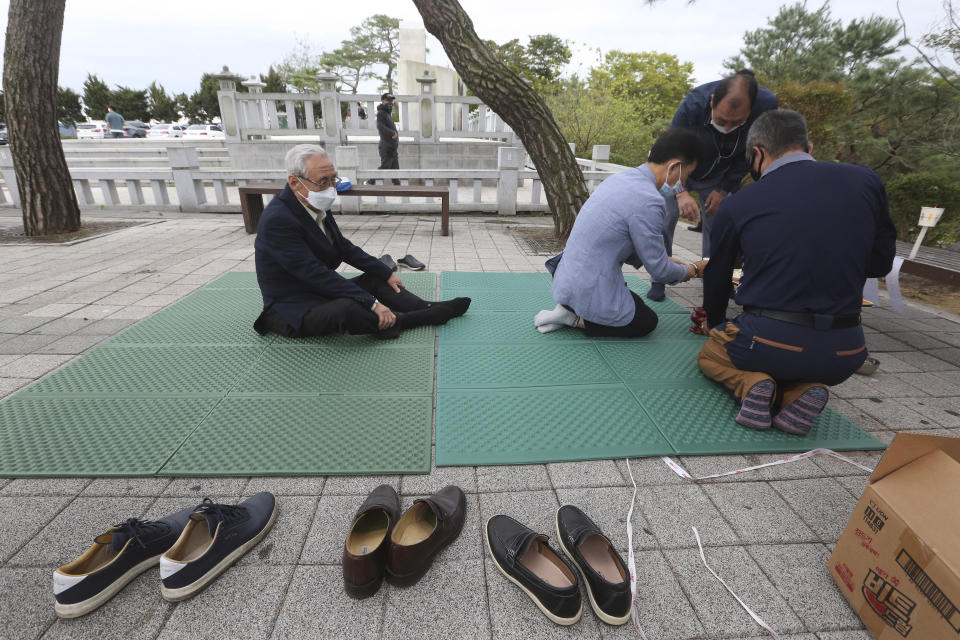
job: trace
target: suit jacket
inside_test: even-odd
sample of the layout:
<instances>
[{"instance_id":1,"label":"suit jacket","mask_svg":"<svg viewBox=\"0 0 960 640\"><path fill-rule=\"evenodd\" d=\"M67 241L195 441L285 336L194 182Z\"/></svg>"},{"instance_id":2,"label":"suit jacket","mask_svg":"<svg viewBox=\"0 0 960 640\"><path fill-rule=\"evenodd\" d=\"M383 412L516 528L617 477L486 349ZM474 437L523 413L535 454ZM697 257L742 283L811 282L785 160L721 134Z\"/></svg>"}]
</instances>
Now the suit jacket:
<instances>
[{"instance_id":1,"label":"suit jacket","mask_svg":"<svg viewBox=\"0 0 960 640\"><path fill-rule=\"evenodd\" d=\"M883 276L890 271L895 254L896 231L890 216L884 185L877 174L869 169L853 165L814 161L811 156L796 152L790 162L764 174L761 180L726 198L718 208L711 234L711 258L704 275L704 305L711 328L724 321L736 256L743 254L743 277L734 297L738 305L784 311L839 316L860 314L865 278Z\"/></svg>"},{"instance_id":2,"label":"suit jacket","mask_svg":"<svg viewBox=\"0 0 960 640\"><path fill-rule=\"evenodd\" d=\"M299 330L304 315L310 308L338 298L353 298L367 307L372 307L375 297L335 271L344 262L366 273L387 280L392 273L389 267L353 244L343 236L329 210L324 221L333 238L332 243L288 186L272 200L262 213L254 246L257 277L264 303L264 312L271 309L282 316L291 327ZM259 332L263 313L254 326Z\"/></svg>"}]
</instances>

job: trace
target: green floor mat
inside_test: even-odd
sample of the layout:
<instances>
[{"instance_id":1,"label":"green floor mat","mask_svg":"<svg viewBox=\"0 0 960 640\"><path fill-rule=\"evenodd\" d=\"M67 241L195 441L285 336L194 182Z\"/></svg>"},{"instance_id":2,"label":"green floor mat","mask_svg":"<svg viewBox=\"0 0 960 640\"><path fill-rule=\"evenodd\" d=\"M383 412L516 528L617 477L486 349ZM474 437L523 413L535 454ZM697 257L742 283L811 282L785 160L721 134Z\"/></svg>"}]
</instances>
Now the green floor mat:
<instances>
[{"instance_id":1,"label":"green floor mat","mask_svg":"<svg viewBox=\"0 0 960 640\"><path fill-rule=\"evenodd\" d=\"M282 475L430 473L432 398L427 395L414 397L296 397L228 398L222 401L161 470L160 475L215 476Z\"/></svg>"},{"instance_id":2,"label":"green floor mat","mask_svg":"<svg viewBox=\"0 0 960 640\"><path fill-rule=\"evenodd\" d=\"M215 399L152 398L55 398L20 395L0 403L0 476L19 477L153 476L219 401Z\"/></svg>"},{"instance_id":3,"label":"green floor mat","mask_svg":"<svg viewBox=\"0 0 960 640\"><path fill-rule=\"evenodd\" d=\"M490 465L663 455L672 454L673 450L651 421L638 407L630 392L621 384L511 390L444 390L437 398L436 465Z\"/></svg>"},{"instance_id":4,"label":"green floor mat","mask_svg":"<svg viewBox=\"0 0 960 640\"><path fill-rule=\"evenodd\" d=\"M422 473L430 470L435 327L424 327L403 333L400 339L386 342L367 337L342 335L300 340L258 335L252 326L263 305L253 272L227 273L130 328L0 403L0 477L313 474L362 473ZM430 300L435 298L436 275L431 273L400 274L409 289Z\"/></svg>"},{"instance_id":5,"label":"green floor mat","mask_svg":"<svg viewBox=\"0 0 960 640\"><path fill-rule=\"evenodd\" d=\"M656 331L639 339L589 338L581 331L567 328L541 335L532 324L536 311L553 307L547 274L467 274L444 272L441 279L443 297L466 295L474 299L469 313L440 328L437 381L436 460L437 465L516 464L613 457L676 454L715 454L804 451L819 447L841 450L883 449L883 444L835 412L824 411L807 437L801 438L774 430L759 432L735 424L736 404L719 386L702 375L695 360L706 338L691 333L689 310L669 299L661 303L648 302L660 317ZM628 286L642 296L650 286L641 277L626 276Z\"/></svg>"}]
</instances>

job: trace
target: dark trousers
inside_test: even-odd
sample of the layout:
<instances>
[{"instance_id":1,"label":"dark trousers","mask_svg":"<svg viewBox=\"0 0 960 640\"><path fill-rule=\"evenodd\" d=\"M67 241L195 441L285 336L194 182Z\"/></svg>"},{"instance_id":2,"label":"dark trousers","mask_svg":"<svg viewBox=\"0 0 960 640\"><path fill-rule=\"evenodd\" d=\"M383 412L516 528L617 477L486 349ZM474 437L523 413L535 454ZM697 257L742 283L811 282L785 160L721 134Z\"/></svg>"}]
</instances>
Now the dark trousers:
<instances>
[{"instance_id":1,"label":"dark trousers","mask_svg":"<svg viewBox=\"0 0 960 640\"><path fill-rule=\"evenodd\" d=\"M850 377L862 364L868 355L861 326L839 329L820 330L744 313L731 322L714 328L698 357L700 368L706 376L725 385L736 398L742 399L753 385L764 380L772 380L777 386L776 403L786 407L810 387L836 385Z\"/></svg>"},{"instance_id":2,"label":"dark trousers","mask_svg":"<svg viewBox=\"0 0 960 640\"><path fill-rule=\"evenodd\" d=\"M382 169L399 169L398 150L398 144L393 142L388 143L382 140L379 144L378 149L381 160L381 165L377 168ZM399 179L393 179L393 185L400 185L401 183Z\"/></svg>"},{"instance_id":3,"label":"dark trousers","mask_svg":"<svg viewBox=\"0 0 960 640\"><path fill-rule=\"evenodd\" d=\"M630 291L635 307L634 316L628 324L623 326L610 326L594 323L584 319L584 331L587 336L594 337L621 337L628 338L645 336L653 331L658 323L658 317L654 311L647 306L637 294ZM569 310L576 314L576 311L564 305Z\"/></svg>"},{"instance_id":4,"label":"dark trousers","mask_svg":"<svg viewBox=\"0 0 960 640\"><path fill-rule=\"evenodd\" d=\"M291 326L278 314L271 312L264 314L263 320L266 330L290 337L304 337L325 335L335 333L368 334L378 332L378 316L366 305L350 298L339 298L310 308L304 316L299 330ZM402 313L421 310L429 308L430 304L403 288L398 294L383 280L364 274L351 280L393 311Z\"/></svg>"}]
</instances>

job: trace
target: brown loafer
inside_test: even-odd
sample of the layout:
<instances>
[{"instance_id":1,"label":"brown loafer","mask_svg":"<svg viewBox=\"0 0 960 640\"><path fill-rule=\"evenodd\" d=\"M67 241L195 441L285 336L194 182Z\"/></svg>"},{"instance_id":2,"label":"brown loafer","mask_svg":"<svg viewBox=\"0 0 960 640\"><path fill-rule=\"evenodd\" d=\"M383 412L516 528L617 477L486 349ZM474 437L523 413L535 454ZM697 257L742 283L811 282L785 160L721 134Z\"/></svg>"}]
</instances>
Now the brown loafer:
<instances>
[{"instance_id":1,"label":"brown loafer","mask_svg":"<svg viewBox=\"0 0 960 640\"><path fill-rule=\"evenodd\" d=\"M459 487L449 485L428 497L416 500L413 506L403 515L391 533L386 573L387 580L398 586L409 586L417 582L430 567L434 556L459 535L465 519L465 495Z\"/></svg>"},{"instance_id":2,"label":"brown loafer","mask_svg":"<svg viewBox=\"0 0 960 640\"><path fill-rule=\"evenodd\" d=\"M387 561L390 535L400 516L399 498L395 490L390 485L381 485L372 491L357 511L345 542L342 561L345 591L352 597L359 599L370 597L377 592L381 585L384 571Z\"/></svg>"}]
</instances>

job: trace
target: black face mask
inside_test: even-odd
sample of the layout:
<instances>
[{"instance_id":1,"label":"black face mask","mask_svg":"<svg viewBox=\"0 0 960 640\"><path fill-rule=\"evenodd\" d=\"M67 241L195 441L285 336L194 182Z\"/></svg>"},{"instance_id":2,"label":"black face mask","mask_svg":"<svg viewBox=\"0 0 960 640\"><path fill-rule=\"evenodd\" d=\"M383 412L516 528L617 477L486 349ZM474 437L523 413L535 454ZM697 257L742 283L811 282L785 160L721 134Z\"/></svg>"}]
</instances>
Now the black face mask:
<instances>
[{"instance_id":1,"label":"black face mask","mask_svg":"<svg viewBox=\"0 0 960 640\"><path fill-rule=\"evenodd\" d=\"M759 157L751 150L747 158L748 164L750 168L749 172L754 182L758 182L762 176L762 172L760 168L764 162L765 156L763 149L761 147L760 150ZM755 160L757 161L755 169Z\"/></svg>"},{"instance_id":2,"label":"black face mask","mask_svg":"<svg viewBox=\"0 0 960 640\"><path fill-rule=\"evenodd\" d=\"M386 103L382 106L384 106L386 112L390 113L393 109L393 105L389 103Z\"/></svg>"}]
</instances>

